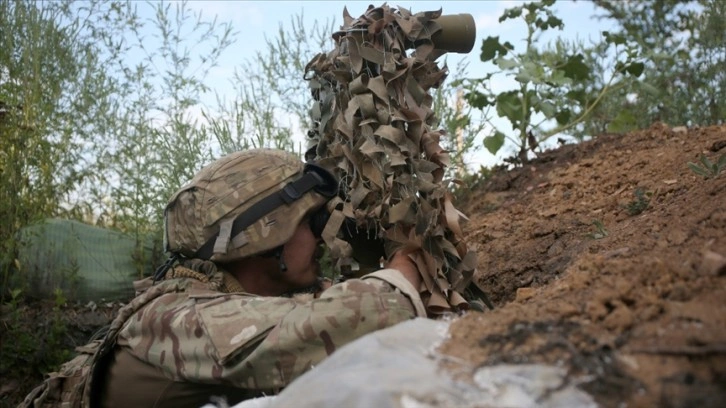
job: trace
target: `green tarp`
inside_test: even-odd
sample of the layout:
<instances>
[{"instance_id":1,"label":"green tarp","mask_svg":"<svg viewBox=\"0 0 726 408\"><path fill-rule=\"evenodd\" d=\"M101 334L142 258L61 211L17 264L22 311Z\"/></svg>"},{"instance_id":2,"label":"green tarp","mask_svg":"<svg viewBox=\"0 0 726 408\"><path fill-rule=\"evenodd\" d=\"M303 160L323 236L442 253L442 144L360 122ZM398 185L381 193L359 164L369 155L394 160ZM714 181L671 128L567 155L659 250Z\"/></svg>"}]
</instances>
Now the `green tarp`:
<instances>
[{"instance_id":1,"label":"green tarp","mask_svg":"<svg viewBox=\"0 0 726 408\"><path fill-rule=\"evenodd\" d=\"M83 302L127 300L134 295L132 284L142 273L146 276L152 273L153 266L159 263L160 250L155 251L151 237L145 239L137 251L135 238L122 233L70 220L49 219L42 223L27 227L20 231L18 257L21 277L26 295L38 298L52 298L57 288L62 289L66 300ZM136 265L144 265L141 273Z\"/></svg>"}]
</instances>

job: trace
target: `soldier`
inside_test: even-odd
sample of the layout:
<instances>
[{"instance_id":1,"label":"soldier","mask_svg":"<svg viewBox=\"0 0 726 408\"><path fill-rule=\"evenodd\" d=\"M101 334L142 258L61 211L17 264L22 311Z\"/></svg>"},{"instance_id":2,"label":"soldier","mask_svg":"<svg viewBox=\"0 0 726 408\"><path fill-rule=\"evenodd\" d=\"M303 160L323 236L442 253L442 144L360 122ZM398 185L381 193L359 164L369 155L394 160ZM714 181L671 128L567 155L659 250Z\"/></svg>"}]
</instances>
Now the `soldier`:
<instances>
[{"instance_id":1,"label":"soldier","mask_svg":"<svg viewBox=\"0 0 726 408\"><path fill-rule=\"evenodd\" d=\"M322 168L309 164L304 166L296 156L281 151L260 149L229 154L202 169L196 177L172 196L165 210L165 248L173 257L151 278L135 283L140 294L120 311L105 338L81 349L86 354L69 363L26 398L25 406L66 401L70 406L141 407L199 407L210 401L211 396L223 396L231 403L267 394L274 394L343 345L363 335L426 313L417 290L421 279L414 263L401 250L393 255L386 269L330 286L319 287L320 234L325 222L325 203L338 192L336 179Z\"/></svg>"}]
</instances>

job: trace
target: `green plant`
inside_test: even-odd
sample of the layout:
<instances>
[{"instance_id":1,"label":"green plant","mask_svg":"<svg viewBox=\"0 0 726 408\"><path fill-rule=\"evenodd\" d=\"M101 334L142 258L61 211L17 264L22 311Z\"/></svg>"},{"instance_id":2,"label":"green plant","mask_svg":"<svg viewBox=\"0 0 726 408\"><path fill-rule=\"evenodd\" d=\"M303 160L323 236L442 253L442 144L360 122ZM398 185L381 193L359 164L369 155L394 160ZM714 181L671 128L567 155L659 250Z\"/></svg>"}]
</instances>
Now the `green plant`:
<instances>
[{"instance_id":1,"label":"green plant","mask_svg":"<svg viewBox=\"0 0 726 408\"><path fill-rule=\"evenodd\" d=\"M723 170L726 166L726 154L721 155L717 161L713 162L705 155L701 153L700 160L700 165L696 163L690 162L687 163L688 167L695 173L707 179L717 177Z\"/></svg>"},{"instance_id":2,"label":"green plant","mask_svg":"<svg viewBox=\"0 0 726 408\"><path fill-rule=\"evenodd\" d=\"M67 300L63 291L61 288L55 288L53 293L54 299L54 311L58 309L66 304Z\"/></svg>"},{"instance_id":3,"label":"green plant","mask_svg":"<svg viewBox=\"0 0 726 408\"><path fill-rule=\"evenodd\" d=\"M434 116L437 120L433 127L441 128L446 131L441 140L442 147L449 152L451 164L446 169L446 177L457 180L463 184L452 184L451 189L454 191L461 190L460 185L469 186L477 179L471 177L471 168L466 161L467 155L480 149L474 138L486 128L486 122L474 119L472 114L473 107L465 102L464 89L460 86L461 80L464 76L467 64L462 62L457 64L447 76L448 80L432 91Z\"/></svg>"},{"instance_id":4,"label":"green plant","mask_svg":"<svg viewBox=\"0 0 726 408\"><path fill-rule=\"evenodd\" d=\"M640 214L648 208L652 194L652 193L644 191L642 188L636 188L635 192L634 190L635 199L627 204L626 207L628 214L632 216Z\"/></svg>"},{"instance_id":5,"label":"green plant","mask_svg":"<svg viewBox=\"0 0 726 408\"><path fill-rule=\"evenodd\" d=\"M49 314L47 303L38 304L31 308L20 304L22 291L16 289L11 291L11 298L7 304L7 312L0 316L0 368L0 377L22 379L35 378L39 381L46 373L54 371L71 356L74 344L69 343L69 336L67 323L61 306L66 302L62 292L57 292Z\"/></svg>"},{"instance_id":6,"label":"green plant","mask_svg":"<svg viewBox=\"0 0 726 408\"><path fill-rule=\"evenodd\" d=\"M233 42L233 32L230 24L207 19L192 11L188 3L153 3L141 5L129 1L39 2L20 0L0 3L0 85L0 223L0 294L6 296L11 274L25 276L12 266L17 246L15 236L23 227L49 217L73 218L134 234L139 242L146 242L149 235L160 237L162 214L166 199L214 155L210 130L191 115L202 105L202 96L211 91L205 82L222 54ZM145 19L139 8L151 9L153 18ZM141 259L148 259L148 254L139 253Z\"/></svg>"},{"instance_id":7,"label":"green plant","mask_svg":"<svg viewBox=\"0 0 726 408\"><path fill-rule=\"evenodd\" d=\"M100 105L109 95L104 89L102 70L90 44L69 35L77 30L82 20L68 11L68 3L56 2L39 3L27 1L0 2L0 39L4 45L0 49L0 142L0 226L0 272L2 276L1 294L6 295L16 249L15 234L23 227L46 217L57 215L63 211L62 203L75 187L86 180L86 159L81 155L86 133L96 131L103 115Z\"/></svg>"},{"instance_id":8,"label":"green plant","mask_svg":"<svg viewBox=\"0 0 726 408\"><path fill-rule=\"evenodd\" d=\"M594 239L601 239L608 236L609 234L601 220L594 220L593 219L592 224L595 228L595 232L590 233L589 236Z\"/></svg>"},{"instance_id":9,"label":"green plant","mask_svg":"<svg viewBox=\"0 0 726 408\"><path fill-rule=\"evenodd\" d=\"M518 53L514 53L514 46L508 42L501 43L498 37L488 37L483 41L481 49L481 61L491 61L498 69L482 78L466 80L467 99L471 105L482 110L494 108L498 117L508 120L515 135L509 136L488 119L493 129L492 133L484 139L484 145L492 154L496 154L508 138L518 149L517 158L520 163L527 163L529 151L534 151L540 143L557 134L571 130L587 119L604 96L617 88L616 79L626 75L637 77L642 73L644 67L635 48L628 45L622 36L603 32L606 43L615 47L615 62L608 78L603 80L601 87L592 90L592 69L587 63L582 47L572 47L559 40L552 48L541 51L536 47L540 34L552 28L563 29L565 24L550 10L555 0L543 0L504 10L499 22L522 17L526 25L525 49ZM488 84L496 74L511 77L517 82L516 89L495 93ZM545 127L554 122L554 127Z\"/></svg>"},{"instance_id":10,"label":"green plant","mask_svg":"<svg viewBox=\"0 0 726 408\"><path fill-rule=\"evenodd\" d=\"M241 63L235 70L231 83L237 94L232 101L219 101L217 111L222 113L215 118L210 109L205 114L211 134L217 141L223 153L227 153L252 148L270 147L296 152L303 152L306 148L295 144L293 136L299 129L306 131L312 127L309 114L312 98L306 82L302 78L307 62L322 49L329 49L332 45L332 34L335 29L333 18L322 22L314 21L310 27L305 24L304 14L300 13L291 17L288 25L279 24L276 36L265 39L265 48Z\"/></svg>"},{"instance_id":11,"label":"green plant","mask_svg":"<svg viewBox=\"0 0 726 408\"><path fill-rule=\"evenodd\" d=\"M18 307L19 303L22 298L21 297L23 290L19 288L15 288L11 290L10 291L10 297L8 305L10 306L10 310L16 310Z\"/></svg>"},{"instance_id":12,"label":"green plant","mask_svg":"<svg viewBox=\"0 0 726 408\"><path fill-rule=\"evenodd\" d=\"M666 121L670 126L723 124L726 117L726 71L723 67L726 63L726 2L720 0L646 1L593 0L598 12L597 17L614 25L613 32L638 48L645 66L639 81L630 81L620 91L608 95L595 112L594 117L599 129L617 132L634 128L646 128L656 121ZM604 47L596 47L591 54L601 58L600 69L605 69L609 62L608 53Z\"/></svg>"}]
</instances>

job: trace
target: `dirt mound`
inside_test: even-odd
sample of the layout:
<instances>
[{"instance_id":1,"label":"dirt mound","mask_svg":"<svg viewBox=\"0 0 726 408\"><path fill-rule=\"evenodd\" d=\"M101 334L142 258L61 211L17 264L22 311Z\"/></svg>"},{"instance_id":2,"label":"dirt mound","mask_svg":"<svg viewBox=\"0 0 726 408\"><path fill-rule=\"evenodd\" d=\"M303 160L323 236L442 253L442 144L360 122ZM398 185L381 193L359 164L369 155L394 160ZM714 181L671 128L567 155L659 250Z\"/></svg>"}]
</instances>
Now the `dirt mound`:
<instances>
[{"instance_id":1,"label":"dirt mound","mask_svg":"<svg viewBox=\"0 0 726 408\"><path fill-rule=\"evenodd\" d=\"M464 374L477 367L499 363L542 362L567 367L571 375L604 406L662 406L675 407L726 405L726 173L707 179L691 170L686 163L697 162L702 154L714 161L726 152L726 126L688 129L656 124L649 129L624 135L606 134L591 141L543 153L529 165L493 175L462 208L470 217L467 242L478 243L478 281L487 289L497 308L492 312L470 314L453 323L451 337L440 350L452 357L452 368Z\"/></svg>"}]
</instances>

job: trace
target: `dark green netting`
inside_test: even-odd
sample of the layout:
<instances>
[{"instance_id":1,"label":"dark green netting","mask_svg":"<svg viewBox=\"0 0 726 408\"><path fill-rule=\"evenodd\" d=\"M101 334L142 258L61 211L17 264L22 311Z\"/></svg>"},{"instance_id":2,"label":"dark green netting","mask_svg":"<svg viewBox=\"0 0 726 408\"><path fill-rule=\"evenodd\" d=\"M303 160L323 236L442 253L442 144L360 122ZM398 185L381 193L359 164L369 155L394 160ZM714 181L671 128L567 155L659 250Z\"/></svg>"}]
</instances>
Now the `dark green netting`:
<instances>
[{"instance_id":1,"label":"dark green netting","mask_svg":"<svg viewBox=\"0 0 726 408\"><path fill-rule=\"evenodd\" d=\"M57 288L63 289L63 297L69 300L82 302L123 300L131 298L135 294L131 283L142 275L151 275L154 265L159 263L159 250L154 248L153 240L149 237L141 240L142 244L136 249L136 240L133 236L71 220L49 219L39 224L27 227L20 231L18 257L20 272L15 278L22 280L24 293L29 296L39 298L52 298Z\"/></svg>"}]
</instances>

